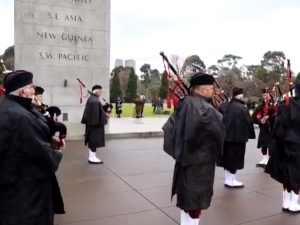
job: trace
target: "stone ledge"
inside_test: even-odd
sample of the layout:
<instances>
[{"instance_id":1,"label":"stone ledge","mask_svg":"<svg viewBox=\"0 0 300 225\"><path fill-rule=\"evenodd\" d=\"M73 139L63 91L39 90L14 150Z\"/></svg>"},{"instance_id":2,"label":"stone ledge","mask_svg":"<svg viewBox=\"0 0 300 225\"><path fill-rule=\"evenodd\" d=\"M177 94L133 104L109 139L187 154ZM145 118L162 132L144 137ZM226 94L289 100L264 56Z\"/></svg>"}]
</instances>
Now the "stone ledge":
<instances>
[{"instance_id":1,"label":"stone ledge","mask_svg":"<svg viewBox=\"0 0 300 225\"><path fill-rule=\"evenodd\" d=\"M159 132L141 132L123 133L109 133L105 134L106 141L107 140L123 139L127 139L144 138L154 138L163 137L163 131ZM83 140L85 136L81 135L76 135L78 136L70 136L66 139L69 141L72 141Z\"/></svg>"},{"instance_id":2,"label":"stone ledge","mask_svg":"<svg viewBox=\"0 0 300 225\"><path fill-rule=\"evenodd\" d=\"M106 135L105 133L106 140L107 139L119 139L140 138L150 138L163 137L163 133L162 129L159 129L160 125L159 123L158 127L152 128L154 127L149 127L148 124L139 124L139 127L135 127L133 123L129 120L129 122L130 123L120 124L121 128L123 126L132 126L132 129L127 129L121 132L118 128L119 126L113 126L108 123L105 128ZM79 123L64 123L67 127L68 131L67 140L83 140L84 138L85 126ZM141 129L140 125L144 128L149 128L147 129ZM124 122L128 122L125 118ZM132 130L136 130L135 132L131 132Z\"/></svg>"}]
</instances>

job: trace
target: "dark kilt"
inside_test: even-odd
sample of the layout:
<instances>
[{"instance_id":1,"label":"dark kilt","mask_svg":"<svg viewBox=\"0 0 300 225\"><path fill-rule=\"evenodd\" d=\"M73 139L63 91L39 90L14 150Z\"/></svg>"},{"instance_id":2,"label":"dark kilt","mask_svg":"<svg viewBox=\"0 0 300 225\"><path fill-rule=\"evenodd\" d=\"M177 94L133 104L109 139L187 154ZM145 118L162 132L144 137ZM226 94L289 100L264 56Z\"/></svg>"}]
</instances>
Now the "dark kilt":
<instances>
[{"instance_id":1,"label":"dark kilt","mask_svg":"<svg viewBox=\"0 0 300 225\"><path fill-rule=\"evenodd\" d=\"M201 164L193 165L182 167L179 165L175 165L174 173L174 177L178 176L176 180L173 177L173 187L175 190L175 194L177 194L177 207L185 211L202 210L209 208L213 194L213 188L215 172L215 163L205 163ZM174 179L176 182L174 183Z\"/></svg>"},{"instance_id":2,"label":"dark kilt","mask_svg":"<svg viewBox=\"0 0 300 225\"><path fill-rule=\"evenodd\" d=\"M228 170L240 170L244 168L244 162L246 146L246 143L242 143L228 142L225 141L224 143L223 152L223 167Z\"/></svg>"},{"instance_id":3,"label":"dark kilt","mask_svg":"<svg viewBox=\"0 0 300 225\"><path fill-rule=\"evenodd\" d=\"M266 148L271 148L272 146L272 135L270 131L268 130L266 126L264 126L260 128L259 136L258 137L257 148L268 147Z\"/></svg>"},{"instance_id":4,"label":"dark kilt","mask_svg":"<svg viewBox=\"0 0 300 225\"><path fill-rule=\"evenodd\" d=\"M282 140L277 139L273 141L272 149L272 153L268 162L265 172L269 174L275 180L281 183L285 182L289 182L292 189L296 189L300 188L300 144L296 143L282 141Z\"/></svg>"}]
</instances>

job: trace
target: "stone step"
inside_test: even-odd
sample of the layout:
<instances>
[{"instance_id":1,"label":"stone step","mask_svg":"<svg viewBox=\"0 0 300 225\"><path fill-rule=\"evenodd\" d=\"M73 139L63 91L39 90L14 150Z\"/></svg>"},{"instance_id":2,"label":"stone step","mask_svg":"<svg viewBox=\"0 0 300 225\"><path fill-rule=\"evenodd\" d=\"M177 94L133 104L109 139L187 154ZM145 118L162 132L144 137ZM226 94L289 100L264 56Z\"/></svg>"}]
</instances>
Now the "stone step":
<instances>
[{"instance_id":1,"label":"stone step","mask_svg":"<svg viewBox=\"0 0 300 225\"><path fill-rule=\"evenodd\" d=\"M105 127L106 139L114 139L137 138L145 138L158 137L162 137L163 135L162 127L168 118L168 116L160 116L162 117L144 118L137 119L135 118L110 118L109 122ZM77 123L65 123L68 129L67 140L80 140L84 139L85 126L81 124Z\"/></svg>"}]
</instances>

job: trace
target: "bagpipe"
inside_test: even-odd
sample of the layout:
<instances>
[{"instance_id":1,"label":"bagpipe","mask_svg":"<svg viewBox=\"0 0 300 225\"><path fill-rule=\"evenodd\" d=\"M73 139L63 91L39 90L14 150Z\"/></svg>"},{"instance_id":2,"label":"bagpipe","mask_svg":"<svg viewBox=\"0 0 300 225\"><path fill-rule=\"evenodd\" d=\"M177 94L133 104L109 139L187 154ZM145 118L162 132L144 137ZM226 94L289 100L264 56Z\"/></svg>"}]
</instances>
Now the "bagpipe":
<instances>
[{"instance_id":1,"label":"bagpipe","mask_svg":"<svg viewBox=\"0 0 300 225\"><path fill-rule=\"evenodd\" d=\"M87 88L85 84L77 77L78 78L76 78L79 83L80 93L80 103L82 103L82 95L83 97L82 88L84 88L86 90L88 94L92 95L94 93L88 89ZM103 107L102 105L104 111L106 112L104 113L111 114L113 109L113 105L105 100L103 97L102 99L104 103ZM86 95L85 97L87 97Z\"/></svg>"},{"instance_id":2,"label":"bagpipe","mask_svg":"<svg viewBox=\"0 0 300 225\"><path fill-rule=\"evenodd\" d=\"M281 90L279 82L276 82L272 90L272 92L269 92L271 98L277 106L279 106L283 104L288 105L290 104L290 98L295 96L294 95L292 77L291 64L289 59L287 60L286 79L286 84L288 91L287 93L283 94L282 90Z\"/></svg>"},{"instance_id":3,"label":"bagpipe","mask_svg":"<svg viewBox=\"0 0 300 225\"><path fill-rule=\"evenodd\" d=\"M271 117L277 115L277 114L279 107L286 105L287 107L290 103L290 98L294 96L293 87L292 76L290 60L287 60L286 79L286 83L288 90L287 94L283 94L279 82L276 82L271 90L267 87L265 89L265 93L269 94L270 98L269 100L265 102L265 104L258 106L257 112L253 115L258 119L261 119L266 115ZM271 131L271 127L269 123L269 130ZM265 122L270 123L269 122L268 120Z\"/></svg>"},{"instance_id":4,"label":"bagpipe","mask_svg":"<svg viewBox=\"0 0 300 225\"><path fill-rule=\"evenodd\" d=\"M0 66L1 66L3 71L2 72L3 75L5 75L13 71L8 70L5 65L3 59L0 59ZM0 86L0 101L2 100L4 95L5 95L5 91L3 86L1 84Z\"/></svg>"},{"instance_id":5,"label":"bagpipe","mask_svg":"<svg viewBox=\"0 0 300 225\"><path fill-rule=\"evenodd\" d=\"M179 74L179 73L170 62L166 55L165 56L164 52L160 52L163 62L165 71L165 75L167 75L168 79L172 80L175 85L171 86L169 86L169 90L177 97L179 101L182 101L186 96L191 94L191 90L186 84L182 77ZM219 109L219 107L227 102L228 102L229 98L220 86L216 80L215 79L214 86L214 94L212 98L212 103L215 108ZM192 66L196 68L194 69L201 70L197 72L203 72L201 68L196 65Z\"/></svg>"},{"instance_id":6,"label":"bagpipe","mask_svg":"<svg viewBox=\"0 0 300 225\"><path fill-rule=\"evenodd\" d=\"M61 110L58 107L54 106L50 106L50 107L47 105L42 103L35 97L34 99L38 108L38 109L43 116L45 117L47 125L48 125L50 132L51 137L55 136L56 133L59 133L59 138L60 142L59 145L55 146L53 146L57 149L59 149L62 145L64 139L66 138L67 134L67 128L65 124L61 122L58 122L57 119L61 114Z\"/></svg>"}]
</instances>

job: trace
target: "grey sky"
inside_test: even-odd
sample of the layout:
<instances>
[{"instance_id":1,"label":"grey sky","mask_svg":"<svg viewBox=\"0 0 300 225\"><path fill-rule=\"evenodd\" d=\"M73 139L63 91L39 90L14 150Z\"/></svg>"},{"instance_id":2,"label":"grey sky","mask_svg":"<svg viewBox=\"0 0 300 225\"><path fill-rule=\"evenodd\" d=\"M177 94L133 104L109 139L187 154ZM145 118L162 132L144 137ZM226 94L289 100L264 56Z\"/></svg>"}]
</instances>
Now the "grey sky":
<instances>
[{"instance_id":1,"label":"grey sky","mask_svg":"<svg viewBox=\"0 0 300 225\"><path fill-rule=\"evenodd\" d=\"M168 54L177 54L183 58L192 54L198 54L208 66L215 63L225 54L235 54L243 57L243 64L254 64L259 63L264 53L269 50L281 50L291 59L292 69L296 72L300 72L300 57L298 53L300 34L297 29L298 21L300 21L300 1L294 0L228 0L224 1L218 0L184 0L112 0L111 29L111 68L116 58L131 59L136 59L138 69L144 63L148 63L162 71L162 64L158 53L163 50ZM6 47L13 44L13 0L0 0L1 37L0 46L0 52L4 51ZM6 35L1 35L4 30Z\"/></svg>"}]
</instances>

